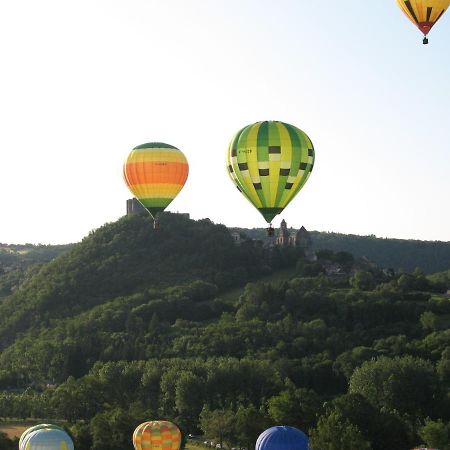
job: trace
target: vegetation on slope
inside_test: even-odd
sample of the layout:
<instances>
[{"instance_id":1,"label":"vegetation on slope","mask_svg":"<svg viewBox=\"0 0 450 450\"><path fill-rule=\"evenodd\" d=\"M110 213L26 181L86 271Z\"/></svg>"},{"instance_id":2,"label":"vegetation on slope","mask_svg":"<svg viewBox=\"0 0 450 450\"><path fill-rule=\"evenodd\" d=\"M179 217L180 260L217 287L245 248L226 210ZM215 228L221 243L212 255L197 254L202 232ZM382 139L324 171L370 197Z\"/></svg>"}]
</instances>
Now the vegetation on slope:
<instances>
[{"instance_id":1,"label":"vegetation on slope","mask_svg":"<svg viewBox=\"0 0 450 450\"><path fill-rule=\"evenodd\" d=\"M345 253L319 252L319 261L307 262L299 249L267 249L250 241L235 246L227 228L205 221L194 222L177 215L165 215L160 232L153 230L145 217L126 218L97 230L66 254L41 268L29 281L0 304L0 417L63 419L68 422L78 450L105 450L131 447L130 434L139 421L162 418L175 421L185 433L203 433L210 438L221 438L229 445L250 447L260 432L271 425L283 423L301 428L311 435L313 450L327 448L339 450L353 448L406 450L422 442L442 449L449 445L450 397L450 301L445 293L449 282L442 274L428 277L419 269L412 273L385 271Z\"/></svg>"}]
</instances>

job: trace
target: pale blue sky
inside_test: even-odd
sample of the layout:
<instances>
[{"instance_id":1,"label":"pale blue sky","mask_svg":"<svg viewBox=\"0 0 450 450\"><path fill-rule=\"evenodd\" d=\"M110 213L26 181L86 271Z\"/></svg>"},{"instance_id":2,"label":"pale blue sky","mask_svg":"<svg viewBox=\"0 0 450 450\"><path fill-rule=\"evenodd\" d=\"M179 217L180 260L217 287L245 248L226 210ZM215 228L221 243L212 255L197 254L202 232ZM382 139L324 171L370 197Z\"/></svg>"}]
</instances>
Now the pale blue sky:
<instances>
[{"instance_id":1,"label":"pale blue sky","mask_svg":"<svg viewBox=\"0 0 450 450\"><path fill-rule=\"evenodd\" d=\"M270 0L79 0L75 2L56 0L17 0L0 4L0 126L0 243L61 243L78 241L92 230L123 215L129 193L121 177L123 159L134 146L151 141L163 141L181 148L190 162L190 174L186 186L168 209L232 226L264 227L264 220L232 185L224 168L226 147L233 134L245 125L262 120L281 120L297 126L309 135L316 148L316 166L306 186L274 222L276 226L284 217L290 226L313 230L432 240L450 240L450 83L450 13L445 14L429 35L430 45L422 46L420 33L403 15L393 0Z\"/></svg>"}]
</instances>

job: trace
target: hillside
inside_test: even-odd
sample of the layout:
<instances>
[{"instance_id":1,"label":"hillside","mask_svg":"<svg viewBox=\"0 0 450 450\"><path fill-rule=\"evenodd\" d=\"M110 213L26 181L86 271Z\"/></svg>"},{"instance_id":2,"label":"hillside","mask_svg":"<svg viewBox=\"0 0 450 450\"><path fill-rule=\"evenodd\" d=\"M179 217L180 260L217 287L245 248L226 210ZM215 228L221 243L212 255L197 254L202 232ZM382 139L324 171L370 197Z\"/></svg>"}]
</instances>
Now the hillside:
<instances>
[{"instance_id":1,"label":"hillside","mask_svg":"<svg viewBox=\"0 0 450 450\"><path fill-rule=\"evenodd\" d=\"M148 418L164 418L175 421L185 433L204 434L213 440L221 434L229 445L250 448L257 435L270 425L284 423L309 431L318 449L330 429L360 443L358 448L407 450L427 440L426 428L447 427L450 420L450 302L446 294L447 272L428 278L419 269L412 273L385 271L342 252L321 252L318 262L306 261L300 249L265 248L249 239L236 246L228 230L207 220L193 221L176 214L165 214L161 220L161 230L154 230L147 216L125 217L92 233L66 253L41 267L0 305L0 417L34 417L65 420L75 439L77 450L112 450L131 448L129 437L136 424ZM108 429L115 429L105 442L104 435Z\"/></svg>"},{"instance_id":2,"label":"hillside","mask_svg":"<svg viewBox=\"0 0 450 450\"><path fill-rule=\"evenodd\" d=\"M0 304L0 346L11 341L18 332L38 328L52 320L74 315L90 309L120 296L130 295L150 289L182 284L197 279L215 282L221 288L230 287L270 270L268 263L277 268L276 253L251 244L236 247L225 226L215 225L206 219L196 222L175 214L165 214L161 220L161 230L154 230L148 216L124 217L115 223L106 225L92 233L68 252L40 268L31 278Z\"/></svg>"}]
</instances>

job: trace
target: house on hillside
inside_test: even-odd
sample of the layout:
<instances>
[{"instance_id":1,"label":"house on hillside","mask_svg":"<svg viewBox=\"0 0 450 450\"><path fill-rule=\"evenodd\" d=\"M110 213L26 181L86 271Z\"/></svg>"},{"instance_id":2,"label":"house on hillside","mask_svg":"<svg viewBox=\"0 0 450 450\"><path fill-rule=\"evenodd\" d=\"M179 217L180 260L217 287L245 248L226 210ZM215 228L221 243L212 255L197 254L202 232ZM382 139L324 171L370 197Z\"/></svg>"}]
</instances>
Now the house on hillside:
<instances>
[{"instance_id":1,"label":"house on hillside","mask_svg":"<svg viewBox=\"0 0 450 450\"><path fill-rule=\"evenodd\" d=\"M298 231L288 229L286 221L283 219L280 224L280 228L277 234L275 245L282 247L293 247L302 248L305 256L307 260L312 261L317 261L317 256L313 248L311 237L305 227L303 225Z\"/></svg>"}]
</instances>

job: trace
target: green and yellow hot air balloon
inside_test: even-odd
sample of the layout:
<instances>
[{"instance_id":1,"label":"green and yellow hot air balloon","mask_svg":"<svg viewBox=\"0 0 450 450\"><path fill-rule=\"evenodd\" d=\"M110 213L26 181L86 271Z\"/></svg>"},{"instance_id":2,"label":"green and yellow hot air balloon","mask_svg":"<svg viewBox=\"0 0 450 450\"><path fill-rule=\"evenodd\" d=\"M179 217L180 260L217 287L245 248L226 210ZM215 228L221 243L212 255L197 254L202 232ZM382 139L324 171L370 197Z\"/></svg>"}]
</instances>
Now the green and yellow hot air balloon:
<instances>
[{"instance_id":1,"label":"green and yellow hot air balloon","mask_svg":"<svg viewBox=\"0 0 450 450\"><path fill-rule=\"evenodd\" d=\"M177 148L171 145L158 142L153 142L137 146L131 151L126 160L123 167L123 174L125 182L130 190L137 199L149 212L153 219L169 205L177 195L183 187L187 179L189 168L185 155Z\"/></svg>"},{"instance_id":2,"label":"green and yellow hot air balloon","mask_svg":"<svg viewBox=\"0 0 450 450\"><path fill-rule=\"evenodd\" d=\"M450 4L450 0L396 0L397 4L405 14L424 35L423 41L424 45L428 43L427 35L431 29L442 16Z\"/></svg>"},{"instance_id":3,"label":"green and yellow hot air balloon","mask_svg":"<svg viewBox=\"0 0 450 450\"><path fill-rule=\"evenodd\" d=\"M240 130L233 138L230 143L227 154L228 173L240 192L255 206L269 225L277 214L281 213L284 209L302 188L308 179L313 168L315 155L313 145L307 134L295 126L279 121L264 121L249 125ZM269 235L274 234L271 224L268 229Z\"/></svg>"},{"instance_id":4,"label":"green and yellow hot air balloon","mask_svg":"<svg viewBox=\"0 0 450 450\"><path fill-rule=\"evenodd\" d=\"M181 443L181 433L177 426L168 421L149 421L140 424L135 430L133 434L133 445L136 450L141 450L145 449L150 450L179 450Z\"/></svg>"}]
</instances>

